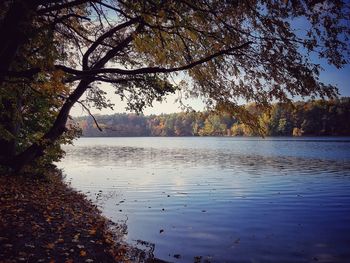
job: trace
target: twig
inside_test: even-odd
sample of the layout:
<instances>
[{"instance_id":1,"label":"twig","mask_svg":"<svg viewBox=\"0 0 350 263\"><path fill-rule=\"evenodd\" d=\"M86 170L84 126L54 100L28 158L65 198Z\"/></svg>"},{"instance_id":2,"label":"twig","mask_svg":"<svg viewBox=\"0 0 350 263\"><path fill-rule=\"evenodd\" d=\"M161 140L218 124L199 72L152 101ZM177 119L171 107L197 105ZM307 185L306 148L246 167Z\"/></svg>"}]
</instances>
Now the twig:
<instances>
[{"instance_id":1,"label":"twig","mask_svg":"<svg viewBox=\"0 0 350 263\"><path fill-rule=\"evenodd\" d=\"M93 119L98 129L98 130L102 132L103 131L101 127L99 125L96 119L90 111L81 101L77 101L88 113Z\"/></svg>"}]
</instances>

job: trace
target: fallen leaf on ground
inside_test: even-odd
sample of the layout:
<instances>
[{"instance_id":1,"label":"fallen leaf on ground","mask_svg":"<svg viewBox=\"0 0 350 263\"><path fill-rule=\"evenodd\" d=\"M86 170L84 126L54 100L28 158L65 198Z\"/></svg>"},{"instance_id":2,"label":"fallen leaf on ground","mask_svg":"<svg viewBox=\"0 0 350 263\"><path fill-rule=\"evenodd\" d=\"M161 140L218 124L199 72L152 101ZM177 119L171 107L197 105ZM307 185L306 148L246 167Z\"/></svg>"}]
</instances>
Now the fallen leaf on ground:
<instances>
[{"instance_id":1,"label":"fallen leaf on ground","mask_svg":"<svg viewBox=\"0 0 350 263\"><path fill-rule=\"evenodd\" d=\"M56 246L55 245L54 243L50 243L45 246L47 247L45 248L52 249ZM51 261L50 260L50 262L51 262Z\"/></svg>"}]
</instances>

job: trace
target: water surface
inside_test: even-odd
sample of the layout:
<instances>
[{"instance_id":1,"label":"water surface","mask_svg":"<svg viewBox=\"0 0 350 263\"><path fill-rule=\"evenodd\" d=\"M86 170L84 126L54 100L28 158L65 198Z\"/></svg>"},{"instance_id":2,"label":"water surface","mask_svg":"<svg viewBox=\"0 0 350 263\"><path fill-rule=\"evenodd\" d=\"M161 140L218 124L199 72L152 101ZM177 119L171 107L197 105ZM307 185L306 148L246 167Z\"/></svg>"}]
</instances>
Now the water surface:
<instances>
[{"instance_id":1,"label":"water surface","mask_svg":"<svg viewBox=\"0 0 350 263\"><path fill-rule=\"evenodd\" d=\"M143 138L81 138L72 146L66 147L67 155L59 165L65 172L73 187L82 191L99 204L104 214L115 222L125 223L127 227L126 241L136 245L146 244L138 241L146 241L155 256L166 261L181 262L285 262L350 262L350 138L273 138L183 137L147 137Z\"/></svg>"}]
</instances>

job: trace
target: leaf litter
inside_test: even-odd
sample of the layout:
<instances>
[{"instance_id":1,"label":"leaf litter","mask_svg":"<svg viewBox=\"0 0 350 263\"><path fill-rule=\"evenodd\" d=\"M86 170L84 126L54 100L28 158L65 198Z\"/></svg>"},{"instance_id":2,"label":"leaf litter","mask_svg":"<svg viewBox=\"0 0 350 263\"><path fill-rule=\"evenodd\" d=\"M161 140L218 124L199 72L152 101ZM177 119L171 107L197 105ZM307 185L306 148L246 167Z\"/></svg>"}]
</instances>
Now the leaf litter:
<instances>
[{"instance_id":1,"label":"leaf litter","mask_svg":"<svg viewBox=\"0 0 350 263\"><path fill-rule=\"evenodd\" d=\"M0 262L8 263L17 262L91 262L159 262L152 255L123 243L123 237L127 228L110 221L103 216L97 206L87 200L85 195L70 188L63 182L61 172L53 169L43 178L38 178L31 176L10 176L0 174Z\"/></svg>"}]
</instances>

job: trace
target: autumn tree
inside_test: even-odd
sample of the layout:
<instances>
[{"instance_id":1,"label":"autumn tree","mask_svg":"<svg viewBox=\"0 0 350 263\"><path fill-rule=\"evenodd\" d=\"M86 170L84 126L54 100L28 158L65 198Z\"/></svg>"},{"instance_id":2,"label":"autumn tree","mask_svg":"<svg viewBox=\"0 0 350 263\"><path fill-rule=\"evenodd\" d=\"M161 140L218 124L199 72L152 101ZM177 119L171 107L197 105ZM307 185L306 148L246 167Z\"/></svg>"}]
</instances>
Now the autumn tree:
<instances>
[{"instance_id":1,"label":"autumn tree","mask_svg":"<svg viewBox=\"0 0 350 263\"><path fill-rule=\"evenodd\" d=\"M71 108L86 93L86 101L79 101L87 107L91 103L100 108L112 106L106 99L99 83L105 82L114 86L116 94L127 101L129 109L139 112L155 100L160 100L167 94L179 89L189 96L201 96L210 107L231 112L250 125L257 127L258 121L253 118L245 108L238 105L238 100L243 99L249 102L255 102L258 108L267 107L273 101L289 102L293 96L310 97L334 97L338 93L334 86L324 84L319 80L320 66L309 59L309 54L317 54L338 68L349 62L349 24L350 7L347 1L335 0L307 1L303 0L283 1L268 0L214 1L201 0L195 2L186 0L172 1L148 0L144 1L103 0L79 1L37 0L31 8L30 16L25 16L26 21L32 21L40 29L41 25L52 25L53 30L52 41L56 42L62 53L70 54L69 59L57 58L52 69L36 67L27 68L25 72L41 74L51 70L59 70L63 73L61 81L69 86L70 90L50 129L36 142L6 162L17 170L42 154L45 148L60 138L66 129L65 125ZM12 11L18 8L15 4L23 1L7 1L8 5L0 28L4 28ZM292 24L295 19L303 21L308 29L304 34L295 32ZM1 70L7 79L24 73L11 70L1 61ZM23 31L22 24L18 22L13 28ZM17 47L23 45L21 41L16 41ZM27 42L33 41L29 35Z\"/></svg>"},{"instance_id":2,"label":"autumn tree","mask_svg":"<svg viewBox=\"0 0 350 263\"><path fill-rule=\"evenodd\" d=\"M0 45L1 68L0 73L0 152L0 161L5 164L17 154L25 150L35 143L40 143L42 137L51 127L64 101L65 97L69 95L69 85L62 82L63 72L55 69L55 62L64 59L67 54L58 49L58 44L54 34L55 28L60 22L42 21L33 10L34 6L39 6L39 2L47 3L54 1L17 1L2 1L0 16L1 20L0 29L1 35L6 35ZM50 163L62 156L61 143L70 141L77 129L73 128L68 131L56 141L49 144L43 150L45 156L36 162L41 164ZM21 25L16 32L16 26ZM24 12L24 16L18 16ZM61 21L66 20L61 17Z\"/></svg>"}]
</instances>

